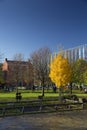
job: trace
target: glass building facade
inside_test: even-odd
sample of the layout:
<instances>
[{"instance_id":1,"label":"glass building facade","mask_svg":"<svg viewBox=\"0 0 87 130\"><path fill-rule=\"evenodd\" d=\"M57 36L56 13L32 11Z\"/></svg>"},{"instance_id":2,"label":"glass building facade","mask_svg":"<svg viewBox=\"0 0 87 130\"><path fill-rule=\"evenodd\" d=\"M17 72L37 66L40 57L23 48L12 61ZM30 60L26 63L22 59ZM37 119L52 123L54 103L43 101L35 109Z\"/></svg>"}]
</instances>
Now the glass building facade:
<instances>
[{"instance_id":1,"label":"glass building facade","mask_svg":"<svg viewBox=\"0 0 87 130\"><path fill-rule=\"evenodd\" d=\"M72 62L76 61L78 59L82 59L87 60L87 44L83 45L81 45L76 47L65 50L63 50L61 51L62 55L66 58L68 58L69 61ZM55 55L58 53L53 54Z\"/></svg>"}]
</instances>

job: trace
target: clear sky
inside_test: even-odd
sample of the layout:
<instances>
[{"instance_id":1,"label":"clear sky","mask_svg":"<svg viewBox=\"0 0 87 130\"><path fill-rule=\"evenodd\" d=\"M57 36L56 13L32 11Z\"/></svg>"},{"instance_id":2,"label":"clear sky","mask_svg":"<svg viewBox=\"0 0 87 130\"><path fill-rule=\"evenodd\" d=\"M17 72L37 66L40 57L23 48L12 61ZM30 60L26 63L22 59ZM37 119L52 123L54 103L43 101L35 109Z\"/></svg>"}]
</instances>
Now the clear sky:
<instances>
[{"instance_id":1,"label":"clear sky","mask_svg":"<svg viewBox=\"0 0 87 130\"><path fill-rule=\"evenodd\" d=\"M53 53L53 51L58 51L58 46L61 44L65 50L66 49L70 48L84 44L87 44L87 0L0 0L0 52L3 53L3 58L7 57L9 59L13 58L13 56L17 53L21 53L23 54L25 58L30 58L29 57L32 52L37 50L42 47L49 47Z\"/></svg>"}]
</instances>

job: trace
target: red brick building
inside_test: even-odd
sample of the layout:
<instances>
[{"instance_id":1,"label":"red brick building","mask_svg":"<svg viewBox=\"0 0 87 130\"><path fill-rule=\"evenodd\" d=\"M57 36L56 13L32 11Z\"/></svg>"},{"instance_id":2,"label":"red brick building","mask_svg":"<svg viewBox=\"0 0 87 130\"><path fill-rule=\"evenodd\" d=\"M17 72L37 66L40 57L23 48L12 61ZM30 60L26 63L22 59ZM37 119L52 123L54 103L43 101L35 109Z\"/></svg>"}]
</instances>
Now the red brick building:
<instances>
[{"instance_id":1,"label":"red brick building","mask_svg":"<svg viewBox=\"0 0 87 130\"><path fill-rule=\"evenodd\" d=\"M29 61L15 61L9 60L6 58L3 64L2 69L3 72L3 76L5 83L12 84L16 84L20 86L32 86L33 84L34 79L32 78L34 77L33 74L33 67L29 59Z\"/></svg>"}]
</instances>

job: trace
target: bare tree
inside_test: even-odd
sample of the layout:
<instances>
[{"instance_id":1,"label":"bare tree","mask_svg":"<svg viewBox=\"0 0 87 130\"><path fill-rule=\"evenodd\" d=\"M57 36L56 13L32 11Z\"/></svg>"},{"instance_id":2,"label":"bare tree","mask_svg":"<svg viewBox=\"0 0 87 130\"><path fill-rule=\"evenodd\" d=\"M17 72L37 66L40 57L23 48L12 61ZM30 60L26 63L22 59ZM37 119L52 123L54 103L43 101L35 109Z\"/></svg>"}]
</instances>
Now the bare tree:
<instances>
[{"instance_id":1,"label":"bare tree","mask_svg":"<svg viewBox=\"0 0 87 130\"><path fill-rule=\"evenodd\" d=\"M26 65L25 66L26 62L25 63L24 58L22 54L21 53L17 54L14 55L12 65L14 65L10 68L14 70L12 71L13 73L13 79L16 84L16 88L16 89L18 93L18 87L17 87L19 84L19 83L23 86L24 73Z\"/></svg>"},{"instance_id":2,"label":"bare tree","mask_svg":"<svg viewBox=\"0 0 87 130\"><path fill-rule=\"evenodd\" d=\"M37 82L42 85L43 89L42 90L42 96L44 96L44 87L47 83L49 78L49 65L51 52L49 48L45 47L46 48L41 48L37 51L33 52L31 56L31 60L34 68L34 82Z\"/></svg>"},{"instance_id":3,"label":"bare tree","mask_svg":"<svg viewBox=\"0 0 87 130\"><path fill-rule=\"evenodd\" d=\"M28 88L31 88L33 86L34 82L34 78L33 69L33 65L32 65L30 60L28 59L26 68L24 72L24 79Z\"/></svg>"}]
</instances>

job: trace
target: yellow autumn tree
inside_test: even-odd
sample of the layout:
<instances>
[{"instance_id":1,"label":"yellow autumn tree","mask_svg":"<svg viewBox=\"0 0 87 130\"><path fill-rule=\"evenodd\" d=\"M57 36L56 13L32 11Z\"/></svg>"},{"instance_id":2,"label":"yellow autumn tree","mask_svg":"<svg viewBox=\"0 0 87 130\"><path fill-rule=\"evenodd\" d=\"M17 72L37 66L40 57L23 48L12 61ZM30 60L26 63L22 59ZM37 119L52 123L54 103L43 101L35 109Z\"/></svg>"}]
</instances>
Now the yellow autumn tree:
<instances>
[{"instance_id":1,"label":"yellow autumn tree","mask_svg":"<svg viewBox=\"0 0 87 130\"><path fill-rule=\"evenodd\" d=\"M70 65L68 61L69 60L65 58L60 54L59 54L53 58L50 64L50 70L49 77L51 78L52 82L56 83L54 84L60 89L58 90L62 90L60 88L68 84L69 82L70 84L71 79L71 75L72 73ZM61 94L58 95L61 96Z\"/></svg>"}]
</instances>

